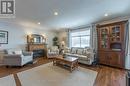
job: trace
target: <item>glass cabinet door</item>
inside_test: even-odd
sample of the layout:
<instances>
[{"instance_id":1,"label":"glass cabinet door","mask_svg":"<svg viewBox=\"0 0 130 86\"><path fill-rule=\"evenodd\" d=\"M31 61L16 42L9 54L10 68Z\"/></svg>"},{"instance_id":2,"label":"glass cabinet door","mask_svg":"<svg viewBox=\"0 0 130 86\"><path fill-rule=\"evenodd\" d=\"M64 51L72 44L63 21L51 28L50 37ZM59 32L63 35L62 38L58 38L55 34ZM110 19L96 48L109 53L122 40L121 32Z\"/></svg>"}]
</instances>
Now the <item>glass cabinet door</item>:
<instances>
[{"instance_id":1,"label":"glass cabinet door","mask_svg":"<svg viewBox=\"0 0 130 86\"><path fill-rule=\"evenodd\" d=\"M109 27L102 27L104 28L100 28L100 49L108 49L109 47Z\"/></svg>"},{"instance_id":2,"label":"glass cabinet door","mask_svg":"<svg viewBox=\"0 0 130 86\"><path fill-rule=\"evenodd\" d=\"M110 33L110 41L113 42L121 42L121 30L120 32L121 28L121 25L114 25L116 26L111 26L110 29L111 30Z\"/></svg>"}]
</instances>

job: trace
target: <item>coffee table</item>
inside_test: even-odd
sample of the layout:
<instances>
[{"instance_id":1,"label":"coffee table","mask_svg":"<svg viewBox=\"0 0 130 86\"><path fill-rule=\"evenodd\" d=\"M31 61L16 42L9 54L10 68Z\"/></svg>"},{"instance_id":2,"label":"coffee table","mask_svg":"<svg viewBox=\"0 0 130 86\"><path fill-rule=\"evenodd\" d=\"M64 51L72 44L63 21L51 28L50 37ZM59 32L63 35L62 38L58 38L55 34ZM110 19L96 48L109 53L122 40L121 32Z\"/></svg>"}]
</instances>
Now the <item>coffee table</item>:
<instances>
[{"instance_id":1,"label":"coffee table","mask_svg":"<svg viewBox=\"0 0 130 86\"><path fill-rule=\"evenodd\" d=\"M69 67L70 71L71 72L77 68L78 68L78 58L72 57L70 56L62 58L64 57L62 56L58 56L54 58L53 61L53 65L61 64L63 66L67 65Z\"/></svg>"}]
</instances>

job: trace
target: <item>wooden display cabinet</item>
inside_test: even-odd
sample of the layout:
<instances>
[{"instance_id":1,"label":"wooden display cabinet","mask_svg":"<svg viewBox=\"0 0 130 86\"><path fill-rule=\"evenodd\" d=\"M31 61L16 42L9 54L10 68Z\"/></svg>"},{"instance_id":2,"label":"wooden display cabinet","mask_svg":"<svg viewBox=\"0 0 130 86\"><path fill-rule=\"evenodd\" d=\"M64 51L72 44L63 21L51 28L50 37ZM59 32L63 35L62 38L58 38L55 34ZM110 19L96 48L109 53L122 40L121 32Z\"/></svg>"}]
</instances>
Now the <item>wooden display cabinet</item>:
<instances>
[{"instance_id":1,"label":"wooden display cabinet","mask_svg":"<svg viewBox=\"0 0 130 86\"><path fill-rule=\"evenodd\" d=\"M102 64L108 65L111 66L122 68L124 68L125 60L125 42L124 35L125 29L125 25L127 21L121 21L123 22L118 22L110 24L102 25L97 25L98 37L98 53L99 63Z\"/></svg>"}]
</instances>

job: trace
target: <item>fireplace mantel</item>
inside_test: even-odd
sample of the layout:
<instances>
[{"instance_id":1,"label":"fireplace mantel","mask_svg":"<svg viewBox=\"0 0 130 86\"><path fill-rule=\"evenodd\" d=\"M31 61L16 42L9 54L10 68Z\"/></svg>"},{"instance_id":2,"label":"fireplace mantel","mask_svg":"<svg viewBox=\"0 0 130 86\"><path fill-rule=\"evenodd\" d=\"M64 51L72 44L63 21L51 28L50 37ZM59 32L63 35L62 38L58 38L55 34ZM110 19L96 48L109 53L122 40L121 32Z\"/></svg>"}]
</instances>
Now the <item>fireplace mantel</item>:
<instances>
[{"instance_id":1,"label":"fireplace mantel","mask_svg":"<svg viewBox=\"0 0 130 86\"><path fill-rule=\"evenodd\" d=\"M27 50L30 51L41 49L47 50L47 45L45 44L27 44Z\"/></svg>"},{"instance_id":2,"label":"fireplace mantel","mask_svg":"<svg viewBox=\"0 0 130 86\"><path fill-rule=\"evenodd\" d=\"M27 50L33 52L37 50L45 50L43 51L47 53L47 44L27 44ZM45 56L47 55L46 53Z\"/></svg>"}]
</instances>

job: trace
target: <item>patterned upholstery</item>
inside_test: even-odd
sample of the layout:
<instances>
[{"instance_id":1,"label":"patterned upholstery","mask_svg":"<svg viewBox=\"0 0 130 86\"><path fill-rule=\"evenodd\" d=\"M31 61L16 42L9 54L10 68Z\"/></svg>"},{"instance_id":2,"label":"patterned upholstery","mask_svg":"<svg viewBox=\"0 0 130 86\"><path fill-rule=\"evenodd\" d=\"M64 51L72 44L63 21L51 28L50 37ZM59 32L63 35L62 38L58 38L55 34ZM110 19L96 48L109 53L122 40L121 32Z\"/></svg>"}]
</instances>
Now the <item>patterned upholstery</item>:
<instances>
[{"instance_id":1,"label":"patterned upholstery","mask_svg":"<svg viewBox=\"0 0 130 86\"><path fill-rule=\"evenodd\" d=\"M59 50L57 46L52 46L54 47L49 48L47 54L48 59L49 58L53 58L59 55Z\"/></svg>"},{"instance_id":2,"label":"patterned upholstery","mask_svg":"<svg viewBox=\"0 0 130 86\"><path fill-rule=\"evenodd\" d=\"M64 56L64 57L69 56L76 57L80 60L77 60L81 63L91 65L94 60L94 52L92 51L95 51L91 48L71 48L71 52L67 52L67 54L65 51Z\"/></svg>"},{"instance_id":3,"label":"patterned upholstery","mask_svg":"<svg viewBox=\"0 0 130 86\"><path fill-rule=\"evenodd\" d=\"M75 48L71 48L71 52L72 54L76 54L77 53L77 49Z\"/></svg>"},{"instance_id":4,"label":"patterned upholstery","mask_svg":"<svg viewBox=\"0 0 130 86\"><path fill-rule=\"evenodd\" d=\"M77 48L77 54L82 55L83 53L84 48L83 50L83 48L79 48L78 50Z\"/></svg>"},{"instance_id":5,"label":"patterned upholstery","mask_svg":"<svg viewBox=\"0 0 130 86\"><path fill-rule=\"evenodd\" d=\"M9 66L22 66L30 62L33 62L33 53L31 52L24 52L21 50L16 50L18 51L14 50L15 51L11 50L6 50L6 52L4 56L3 57L3 64ZM12 52L12 53L11 54L11 52Z\"/></svg>"}]
</instances>

